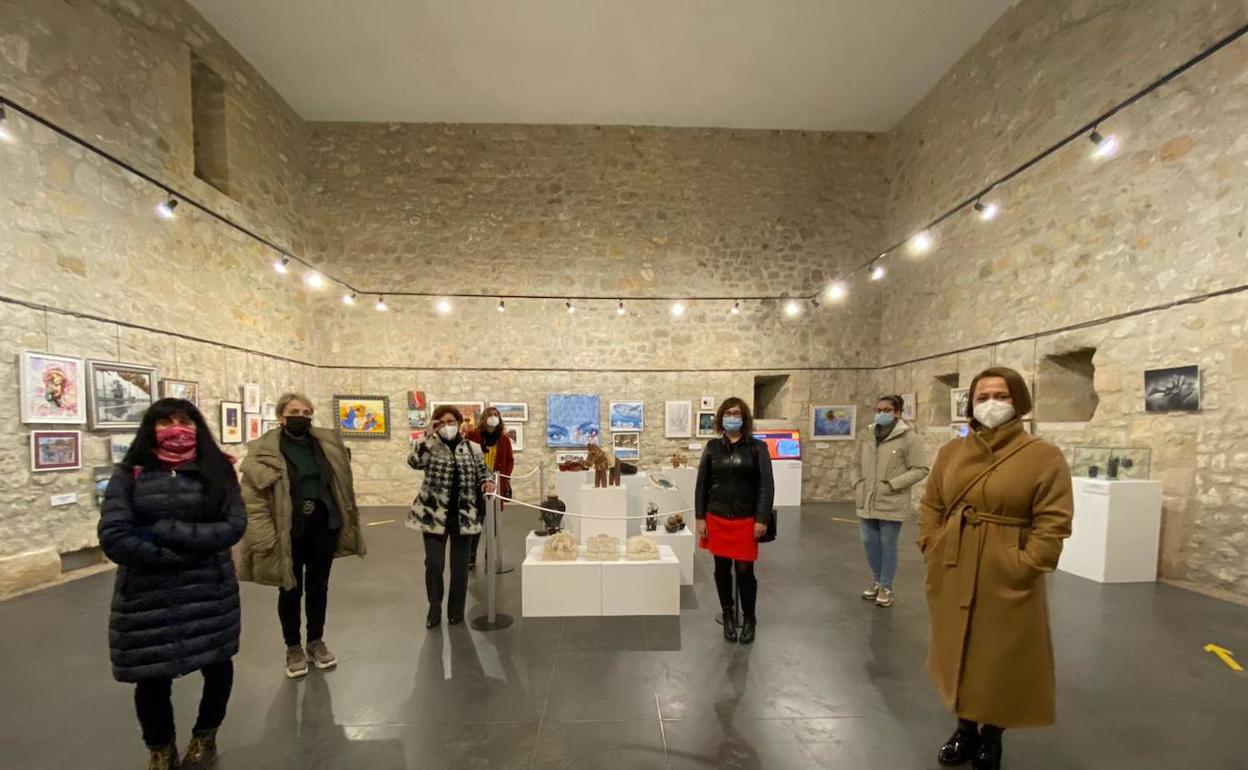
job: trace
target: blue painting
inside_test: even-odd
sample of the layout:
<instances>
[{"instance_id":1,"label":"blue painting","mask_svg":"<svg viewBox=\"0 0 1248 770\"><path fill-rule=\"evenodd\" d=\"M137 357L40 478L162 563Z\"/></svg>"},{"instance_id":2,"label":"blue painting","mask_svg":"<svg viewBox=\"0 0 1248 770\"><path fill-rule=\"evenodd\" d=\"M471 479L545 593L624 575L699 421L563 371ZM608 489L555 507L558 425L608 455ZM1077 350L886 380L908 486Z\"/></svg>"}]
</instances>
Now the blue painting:
<instances>
[{"instance_id":1,"label":"blue painting","mask_svg":"<svg viewBox=\"0 0 1248 770\"><path fill-rule=\"evenodd\" d=\"M579 447L591 443L599 444L600 424L600 398L595 395L565 394L549 394L547 406L547 446L552 447Z\"/></svg>"},{"instance_id":2,"label":"blue painting","mask_svg":"<svg viewBox=\"0 0 1248 770\"><path fill-rule=\"evenodd\" d=\"M811 407L813 420L811 439L816 441L839 440L853 440L856 420L856 405L816 405Z\"/></svg>"},{"instance_id":3,"label":"blue painting","mask_svg":"<svg viewBox=\"0 0 1248 770\"><path fill-rule=\"evenodd\" d=\"M609 423L611 431L626 432L639 432L643 430L644 424L644 404L640 401L609 402Z\"/></svg>"}]
</instances>

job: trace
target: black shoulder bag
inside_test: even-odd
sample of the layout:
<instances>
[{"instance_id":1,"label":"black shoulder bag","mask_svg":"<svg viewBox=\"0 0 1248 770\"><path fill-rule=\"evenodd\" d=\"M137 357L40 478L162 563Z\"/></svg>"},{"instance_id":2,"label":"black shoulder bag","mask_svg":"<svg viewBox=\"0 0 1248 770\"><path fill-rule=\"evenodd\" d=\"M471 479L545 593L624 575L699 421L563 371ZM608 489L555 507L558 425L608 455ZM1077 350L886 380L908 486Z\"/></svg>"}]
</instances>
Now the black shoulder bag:
<instances>
[{"instance_id":1,"label":"black shoulder bag","mask_svg":"<svg viewBox=\"0 0 1248 770\"><path fill-rule=\"evenodd\" d=\"M775 541L777 534L777 520L778 518L776 509L773 507L771 514L767 523L767 528L765 534L757 540L760 543L769 543ZM751 436L752 445L755 455L756 469L759 475L759 481L761 484L761 458L759 454L761 442L755 439Z\"/></svg>"}]
</instances>

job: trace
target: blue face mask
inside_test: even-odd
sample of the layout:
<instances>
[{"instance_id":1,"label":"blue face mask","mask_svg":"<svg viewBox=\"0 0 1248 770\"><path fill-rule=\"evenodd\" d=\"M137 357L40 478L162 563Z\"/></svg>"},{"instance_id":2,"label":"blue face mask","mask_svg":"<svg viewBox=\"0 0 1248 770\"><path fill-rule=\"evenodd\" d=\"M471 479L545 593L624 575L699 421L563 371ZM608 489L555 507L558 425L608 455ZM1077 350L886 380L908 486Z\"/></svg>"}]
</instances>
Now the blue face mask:
<instances>
[{"instance_id":1,"label":"blue face mask","mask_svg":"<svg viewBox=\"0 0 1248 770\"><path fill-rule=\"evenodd\" d=\"M735 417L725 416L722 420L722 427L727 432L739 432L743 426L743 418L739 417Z\"/></svg>"},{"instance_id":2,"label":"blue face mask","mask_svg":"<svg viewBox=\"0 0 1248 770\"><path fill-rule=\"evenodd\" d=\"M891 413L882 413L875 413L874 420L875 424L882 427L890 427L896 422L896 416Z\"/></svg>"}]
</instances>

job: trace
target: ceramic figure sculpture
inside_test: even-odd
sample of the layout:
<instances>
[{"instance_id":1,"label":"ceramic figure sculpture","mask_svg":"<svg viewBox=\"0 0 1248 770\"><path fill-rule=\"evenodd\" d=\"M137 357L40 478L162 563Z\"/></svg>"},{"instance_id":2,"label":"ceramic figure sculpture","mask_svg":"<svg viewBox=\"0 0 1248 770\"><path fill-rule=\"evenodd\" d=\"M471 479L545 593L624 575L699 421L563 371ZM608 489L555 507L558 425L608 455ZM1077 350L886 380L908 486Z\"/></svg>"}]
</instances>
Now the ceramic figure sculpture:
<instances>
[{"instance_id":1,"label":"ceramic figure sculpture","mask_svg":"<svg viewBox=\"0 0 1248 770\"><path fill-rule=\"evenodd\" d=\"M610 468L608 486L621 486L621 470L618 458Z\"/></svg>"},{"instance_id":2,"label":"ceramic figure sculpture","mask_svg":"<svg viewBox=\"0 0 1248 770\"><path fill-rule=\"evenodd\" d=\"M553 535L561 531L561 525L563 514L566 510L566 504L555 495L551 495L541 504L542 508L549 509L540 512L540 520L542 525L540 529L535 530L535 534L546 536ZM558 513L552 511L559 511Z\"/></svg>"},{"instance_id":3,"label":"ceramic figure sculpture","mask_svg":"<svg viewBox=\"0 0 1248 770\"><path fill-rule=\"evenodd\" d=\"M543 547L542 561L575 561L577 557L577 542L570 533L560 532L547 539Z\"/></svg>"},{"instance_id":4,"label":"ceramic figure sculpture","mask_svg":"<svg viewBox=\"0 0 1248 770\"><path fill-rule=\"evenodd\" d=\"M646 512L645 527L646 531L652 532L657 530L659 511L658 505L654 502L650 502L647 507Z\"/></svg>"},{"instance_id":5,"label":"ceramic figure sculpture","mask_svg":"<svg viewBox=\"0 0 1248 770\"><path fill-rule=\"evenodd\" d=\"M658 560L660 555L657 542L651 538L643 535L638 535L629 538L627 542L627 559L630 561L641 561Z\"/></svg>"},{"instance_id":6,"label":"ceramic figure sculpture","mask_svg":"<svg viewBox=\"0 0 1248 770\"><path fill-rule=\"evenodd\" d=\"M677 488L674 482L668 477L661 473L650 473L649 477L651 484L657 488L670 490Z\"/></svg>"},{"instance_id":7,"label":"ceramic figure sculpture","mask_svg":"<svg viewBox=\"0 0 1248 770\"><path fill-rule=\"evenodd\" d=\"M668 517L665 523L665 528L668 533L674 533L680 531L685 528L685 522L682 514L678 513Z\"/></svg>"},{"instance_id":8,"label":"ceramic figure sculpture","mask_svg":"<svg viewBox=\"0 0 1248 770\"><path fill-rule=\"evenodd\" d=\"M602 561L614 561L620 559L618 538L605 534L588 537L587 544L587 559Z\"/></svg>"},{"instance_id":9,"label":"ceramic figure sculpture","mask_svg":"<svg viewBox=\"0 0 1248 770\"><path fill-rule=\"evenodd\" d=\"M679 451L672 455L671 460L673 469L684 467L688 466L688 456Z\"/></svg>"},{"instance_id":10,"label":"ceramic figure sculpture","mask_svg":"<svg viewBox=\"0 0 1248 770\"><path fill-rule=\"evenodd\" d=\"M608 484L608 468L609 462L605 453L601 448L594 444L589 444L587 447L588 454L586 460L588 467L594 469L594 484L595 488L605 488Z\"/></svg>"},{"instance_id":11,"label":"ceramic figure sculpture","mask_svg":"<svg viewBox=\"0 0 1248 770\"><path fill-rule=\"evenodd\" d=\"M621 475L638 475L638 467L636 464L628 462L619 462L620 470Z\"/></svg>"}]
</instances>

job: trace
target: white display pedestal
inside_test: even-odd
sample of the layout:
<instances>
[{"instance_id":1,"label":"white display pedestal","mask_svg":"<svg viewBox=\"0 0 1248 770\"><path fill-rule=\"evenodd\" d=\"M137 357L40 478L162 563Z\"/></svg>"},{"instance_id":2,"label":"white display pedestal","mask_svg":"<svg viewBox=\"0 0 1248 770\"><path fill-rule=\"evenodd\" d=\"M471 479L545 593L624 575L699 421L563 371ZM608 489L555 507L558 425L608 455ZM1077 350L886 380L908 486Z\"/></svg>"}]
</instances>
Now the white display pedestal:
<instances>
[{"instance_id":1,"label":"white display pedestal","mask_svg":"<svg viewBox=\"0 0 1248 770\"><path fill-rule=\"evenodd\" d=\"M602 615L606 616L657 615L680 615L680 563L670 547L659 545L660 559L651 561L627 561L601 562Z\"/></svg>"},{"instance_id":2,"label":"white display pedestal","mask_svg":"<svg viewBox=\"0 0 1248 770\"><path fill-rule=\"evenodd\" d=\"M598 488L586 483L580 490L580 512L597 517L618 517L614 520L597 518L588 518L580 521L581 542L585 542L589 536L606 534L619 538L621 543L626 542L628 530L627 514L628 508L627 491L623 486Z\"/></svg>"},{"instance_id":3,"label":"white display pedestal","mask_svg":"<svg viewBox=\"0 0 1248 770\"><path fill-rule=\"evenodd\" d=\"M591 471L556 471L555 476L555 491L561 501L565 503L566 511L581 512L582 508L580 495L582 487L587 483L592 483L593 476ZM579 538L579 521L577 517L565 517L563 521L563 528Z\"/></svg>"},{"instance_id":4,"label":"white display pedestal","mask_svg":"<svg viewBox=\"0 0 1248 770\"><path fill-rule=\"evenodd\" d=\"M644 515L645 504L644 491L648 483L648 478L641 473L633 475L625 475L621 477L621 482L627 493L627 512L630 517ZM629 536L641 534L643 527L644 520L630 518L628 522L628 532Z\"/></svg>"},{"instance_id":5,"label":"white display pedestal","mask_svg":"<svg viewBox=\"0 0 1248 770\"><path fill-rule=\"evenodd\" d=\"M774 506L779 507L801 506L802 497L802 462L798 460L774 460L772 464L775 492Z\"/></svg>"},{"instance_id":6,"label":"white display pedestal","mask_svg":"<svg viewBox=\"0 0 1248 770\"><path fill-rule=\"evenodd\" d=\"M602 576L601 563L584 561L583 554L575 561L541 561L542 547L530 550L522 566L522 616L527 617L598 616L602 613Z\"/></svg>"},{"instance_id":7,"label":"white display pedestal","mask_svg":"<svg viewBox=\"0 0 1248 770\"><path fill-rule=\"evenodd\" d=\"M1065 541L1058 568L1066 572L1103 583L1155 582L1157 575L1161 521L1162 487L1160 482L1127 480L1114 481L1077 477L1073 479L1074 505L1072 536Z\"/></svg>"},{"instance_id":8,"label":"white display pedestal","mask_svg":"<svg viewBox=\"0 0 1248 770\"><path fill-rule=\"evenodd\" d=\"M677 485L680 497L682 501L680 508L692 508L694 505L698 468L697 467L667 468L661 471Z\"/></svg>"},{"instance_id":9,"label":"white display pedestal","mask_svg":"<svg viewBox=\"0 0 1248 770\"><path fill-rule=\"evenodd\" d=\"M526 555L531 552L535 548L543 548L547 537L537 534L531 529L526 536L525 543L525 551Z\"/></svg>"},{"instance_id":10,"label":"white display pedestal","mask_svg":"<svg viewBox=\"0 0 1248 770\"><path fill-rule=\"evenodd\" d=\"M686 517L686 528L675 533L666 533L661 520L657 531L641 533L653 538L660 546L660 551L664 547L670 547L680 563L681 577L680 584L685 585L692 585L694 581L694 556L696 549L696 536L693 530L694 516L691 514Z\"/></svg>"}]
</instances>

